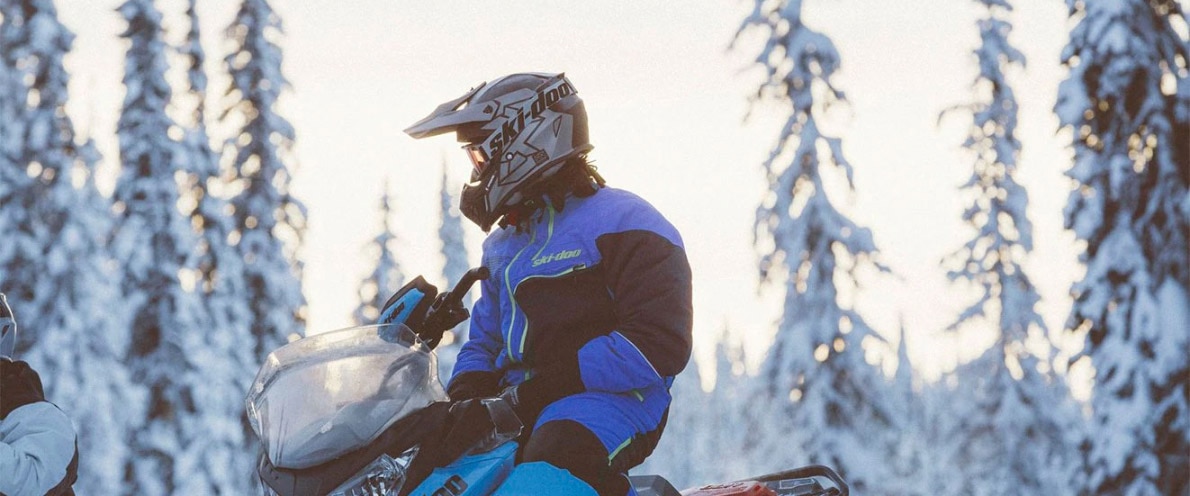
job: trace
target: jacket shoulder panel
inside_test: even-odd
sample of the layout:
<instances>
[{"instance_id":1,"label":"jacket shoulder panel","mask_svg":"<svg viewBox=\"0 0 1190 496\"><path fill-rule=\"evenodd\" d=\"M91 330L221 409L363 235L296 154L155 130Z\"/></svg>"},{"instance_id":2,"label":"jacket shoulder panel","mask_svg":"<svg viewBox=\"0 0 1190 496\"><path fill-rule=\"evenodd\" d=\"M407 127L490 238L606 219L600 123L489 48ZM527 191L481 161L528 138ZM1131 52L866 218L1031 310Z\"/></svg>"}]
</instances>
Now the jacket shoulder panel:
<instances>
[{"instance_id":1,"label":"jacket shoulder panel","mask_svg":"<svg viewBox=\"0 0 1190 496\"><path fill-rule=\"evenodd\" d=\"M638 230L654 232L681 249L685 247L678 231L652 204L634 193L624 190L605 186L599 192L578 204L574 214L578 218L574 224L579 229L585 229L591 239L607 234Z\"/></svg>"}]
</instances>

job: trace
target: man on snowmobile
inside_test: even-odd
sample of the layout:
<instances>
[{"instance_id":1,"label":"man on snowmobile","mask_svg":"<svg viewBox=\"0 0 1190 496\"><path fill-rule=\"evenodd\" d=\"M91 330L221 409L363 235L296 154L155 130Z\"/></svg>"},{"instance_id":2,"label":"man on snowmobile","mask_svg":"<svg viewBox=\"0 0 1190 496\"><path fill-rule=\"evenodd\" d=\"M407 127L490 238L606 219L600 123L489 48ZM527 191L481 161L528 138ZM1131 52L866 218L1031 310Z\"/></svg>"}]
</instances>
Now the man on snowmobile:
<instances>
[{"instance_id":1,"label":"man on snowmobile","mask_svg":"<svg viewBox=\"0 0 1190 496\"><path fill-rule=\"evenodd\" d=\"M77 478L78 454L74 429L69 418L55 406L46 401L39 375L25 361L13 361L7 352L0 356L0 494L11 496L34 495L73 495L72 485ZM0 295L0 327L10 326L8 330L0 329L0 334L15 333L15 320L1 292Z\"/></svg>"},{"instance_id":2,"label":"man on snowmobile","mask_svg":"<svg viewBox=\"0 0 1190 496\"><path fill-rule=\"evenodd\" d=\"M563 74L517 73L478 86L459 98L445 103L404 132L417 139L453 131L473 163L472 182L463 187L460 211L487 232L498 226L483 243L483 265L491 271L472 310L469 340L462 347L448 387L454 421L433 441L425 443L410 472L426 469L425 464L445 464L492 427L479 399L498 396L507 400L530 431L523 440L519 463L543 461L568 471L603 495L624 495L631 490L625 473L652 452L664 426L671 398L668 386L689 360L692 341L691 272L679 233L654 207L633 193L607 186L587 159L590 146L585 108L573 85Z\"/></svg>"}]
</instances>

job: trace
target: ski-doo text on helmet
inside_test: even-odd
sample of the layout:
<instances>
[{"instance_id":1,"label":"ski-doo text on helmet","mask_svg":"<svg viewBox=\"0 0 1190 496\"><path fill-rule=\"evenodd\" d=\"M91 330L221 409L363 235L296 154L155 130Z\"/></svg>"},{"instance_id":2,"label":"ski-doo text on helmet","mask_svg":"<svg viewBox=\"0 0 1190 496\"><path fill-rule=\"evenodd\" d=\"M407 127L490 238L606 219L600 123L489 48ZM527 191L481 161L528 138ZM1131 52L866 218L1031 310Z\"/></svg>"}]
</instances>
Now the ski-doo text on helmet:
<instances>
[{"instance_id":1,"label":"ski-doo text on helmet","mask_svg":"<svg viewBox=\"0 0 1190 496\"><path fill-rule=\"evenodd\" d=\"M486 162L497 156L505 149L512 149L517 140L524 141L533 133L522 133L526 128L526 121L535 130L543 122L542 115L546 110L556 104L561 98L573 94L574 90L570 82L563 78L554 80L547 88L539 88L530 102L514 102L521 105L519 108L509 105L507 109L516 111L516 116L501 123L498 130L490 135L484 142L476 147L481 154L478 158ZM529 158L536 158L540 155L544 155L543 150L538 150ZM508 153L507 159L512 158L512 153ZM478 162L477 167L484 162ZM533 149L531 145L526 147Z\"/></svg>"},{"instance_id":2,"label":"ski-doo text on helmet","mask_svg":"<svg viewBox=\"0 0 1190 496\"><path fill-rule=\"evenodd\" d=\"M442 104L428 116L404 131L412 137L421 138L454 131L475 167L470 184L464 185L460 206L461 212L486 231L513 207L526 200L526 190L552 176L569 158L585 154L592 149L588 137L585 108L573 85L563 74L523 73L511 75L477 86L459 98Z\"/></svg>"}]
</instances>

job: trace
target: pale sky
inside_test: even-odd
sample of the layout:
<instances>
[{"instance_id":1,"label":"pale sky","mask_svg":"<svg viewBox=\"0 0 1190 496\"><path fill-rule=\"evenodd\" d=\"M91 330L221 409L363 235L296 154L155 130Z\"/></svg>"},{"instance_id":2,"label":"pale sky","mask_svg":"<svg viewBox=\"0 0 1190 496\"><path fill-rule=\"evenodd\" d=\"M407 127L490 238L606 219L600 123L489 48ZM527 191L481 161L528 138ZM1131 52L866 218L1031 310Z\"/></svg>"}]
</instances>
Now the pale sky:
<instances>
[{"instance_id":1,"label":"pale sky","mask_svg":"<svg viewBox=\"0 0 1190 496\"><path fill-rule=\"evenodd\" d=\"M754 212L766 189L760 167L788 110L772 105L757 108L745 123L746 98L760 75L747 67L758 46L745 43L729 54L727 45L750 4L728 0L556 2L542 0L495 2L364 0L272 0L285 25L283 69L293 85L280 110L296 127L293 193L310 208L309 229L303 249L310 333L348 326L359 280L371 271L365 248L379 228L378 203L386 179L394 196L400 261L408 278L420 273L438 283L442 264L436 230L439 180L444 157L456 186L469 174L469 163L450 136L414 141L400 130L477 83L518 71L565 71L588 106L594 160L610 184L636 192L654 204L682 232L694 273L698 358L707 360L725 324L759 354L769 342L781 304L775 290L757 293L756 253L752 246ZM855 168L856 193L828 192L838 208L872 231L883 260L896 274L866 276L854 303L872 326L896 343L901 318L907 328L913 364L930 378L954 364L957 356L971 357L988 337L943 338L939 334L975 294L948 283L938 262L973 234L959 219L964 206L957 189L970 173L972 160L960 148L967 122L957 116L937 124L939 111L970 100L979 10L973 0L805 0L805 22L835 41L843 63L835 81L851 101L849 110L830 117L827 129L843 139L845 155ZM1058 58L1067 34L1065 5L1055 1L1015 3L1013 43L1028 57L1028 70L1011 74L1021 108L1018 135L1024 145L1018 179L1029 189L1036 247L1027 269L1043 298L1039 308L1052 331L1061 330L1069 309L1068 287L1079 273L1072 235L1062 229L1062 210L1071 184L1061 173L1069 166L1068 137L1058 134L1052 108L1063 71ZM58 0L61 18L78 35L67 67L73 73L71 113L101 144L106 174L113 174L117 158L114 130L123 96L123 22L115 11L118 0ZM230 0L203 2L201 13L211 78L211 111L222 109L224 29L240 2ZM160 1L174 41L185 34L184 1ZM468 222L468 239L475 261L483 234Z\"/></svg>"}]
</instances>

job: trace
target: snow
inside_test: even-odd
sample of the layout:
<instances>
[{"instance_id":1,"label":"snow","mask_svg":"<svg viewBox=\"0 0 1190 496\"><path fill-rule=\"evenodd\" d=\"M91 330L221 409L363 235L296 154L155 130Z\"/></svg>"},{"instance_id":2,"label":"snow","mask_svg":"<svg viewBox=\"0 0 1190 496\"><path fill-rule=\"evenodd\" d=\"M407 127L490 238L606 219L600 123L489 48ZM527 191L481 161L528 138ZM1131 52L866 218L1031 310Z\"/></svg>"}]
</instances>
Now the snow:
<instances>
[{"instance_id":1,"label":"snow","mask_svg":"<svg viewBox=\"0 0 1190 496\"><path fill-rule=\"evenodd\" d=\"M1126 494L1171 494L1185 491L1189 483L1183 470L1176 468L1190 448L1190 426L1179 420L1190 416L1186 398L1190 359L1186 354L1186 288L1190 286L1189 253L1184 248L1190 219L1180 207L1186 200L1188 188L1186 174L1173 172L1188 159L1176 136L1190 128L1184 112L1179 111L1190 99L1177 92L1172 107L1161 87L1163 78L1186 79L1168 72L1187 56L1187 40L1170 25L1180 12L1157 14L1150 3L1134 0L1076 4L1071 13L1081 17L1062 56L1071 73L1061 87L1057 109L1062 125L1072 129L1075 164L1067 174L1078 183L1065 210L1067 224L1087 246L1081 257L1087 268L1084 278L1074 284L1070 327L1088 327L1083 355L1090 357L1095 373L1091 425L1085 438L1087 478L1079 482L1079 489L1093 494L1109 490Z\"/></svg>"},{"instance_id":2,"label":"snow","mask_svg":"<svg viewBox=\"0 0 1190 496\"><path fill-rule=\"evenodd\" d=\"M305 302L301 289L301 265L296 259L296 250L301 240L306 218L305 207L289 193L291 148L295 133L293 127L277 112L276 103L287 82L281 74L281 50L272 40L281 34L280 20L265 0L245 0L228 30L235 48L223 59L233 80L228 92L240 96L226 112L242 123L239 135L247 135L247 139L229 140L228 145L234 148L232 164L244 188L231 201L236 213L236 227L240 234L239 249L245 261L245 278L248 282L248 300L252 302L252 332L257 340L254 352L259 359L286 341L287 335L304 333L302 317Z\"/></svg>"},{"instance_id":3,"label":"snow","mask_svg":"<svg viewBox=\"0 0 1190 496\"><path fill-rule=\"evenodd\" d=\"M877 368L865 362L863 340L877 335L858 314L840 305L835 281L840 279L854 286L854 268L877 253L870 232L843 216L830 201L821 175L840 171L851 186L854 171L842 154L841 138L821 134L815 118L822 108L842 99L842 93L834 87L830 78L839 66L839 55L829 38L801 24L801 1L779 2L776 6L758 1L753 15L746 18L736 36L757 29L769 37L755 61L764 68L768 78L760 84L753 102L787 105L791 111L763 167L769 178L771 194L756 212L757 249L772 246L761 254L761 280L785 286L785 316L779 324L776 340L762 364L760 375L750 384L747 402L757 411L782 412L769 418L743 413L750 431L767 433L763 439L747 439L740 449L759 473L807 463L824 463L837 467L860 493L891 478L886 466L872 461L887 456L892 442L887 429L892 423L892 399L886 393L888 382ZM845 252L852 265L839 266L836 251ZM851 324L851 332L841 332L839 324L845 317ZM832 153L826 158L819 156L819 143ZM823 163L837 165L837 171L825 170Z\"/></svg>"},{"instance_id":4,"label":"snow","mask_svg":"<svg viewBox=\"0 0 1190 496\"><path fill-rule=\"evenodd\" d=\"M973 84L974 102L948 109L947 114L963 111L971 115L970 133L963 145L975 159L971 177L962 187L972 201L961 217L975 232L973 237L943 263L950 279L976 285L981 294L946 330L954 332L988 332L994 335L992 346L977 358L956 368L951 377L958 387L949 394L965 405L960 426L936 442L953 444L947 450L957 455L947 463L961 477L964 493L998 495L1026 493L1049 494L1071 493L1068 483L1077 465L1075 447L1057 434L1079 426L1069 393L1055 388L1061 378L1038 371L1036 358L1026 345L1032 336L1045 343L1047 331L1036 308L1040 298L1022 267L1032 247L1032 227L1027 215L1028 195L1016 180L1021 143L1016 137L1017 103L1006 73L1025 66L1024 56L1007 39L1013 27L1002 12L987 2L979 2L988 6L986 17L978 22L981 44L974 52L980 72ZM1049 463L1052 469L1038 474L1036 467ZM997 2L997 6L1011 11L1008 2ZM1041 355L1046 359L1053 354L1052 347ZM985 97L980 88L991 88Z\"/></svg>"},{"instance_id":5,"label":"snow","mask_svg":"<svg viewBox=\"0 0 1190 496\"><path fill-rule=\"evenodd\" d=\"M1184 167L1190 160L1177 138L1190 130L1190 84L1184 74L1158 69L1185 66L1187 45L1179 14L1152 16L1149 1L1072 0L1071 43L1061 56L1069 75L1059 88L1054 111L1074 147L1067 175L1074 185L1064 212L1067 226L1083 245L1086 273L1072 287L1069 327L1083 329L1096 381L1087 426L1046 348L1053 341L1036 310L1040 298L1025 270L1034 246L1029 196L1018 181L1014 83L1027 83L1023 55L1012 47L1008 0L983 0L990 13L980 22L972 102L953 111L972 118L964 196L972 201L954 212L971 230L946 265L957 286L973 287L971 305L955 309L955 332L988 335L991 346L936 384L922 381L909 362L904 332L898 342L896 374L869 361L872 348L889 346L849 302L861 271L881 271L873 232L852 220L840 203L877 163L849 163L844 153L858 146L818 121L825 108L845 101L836 78L841 55L800 1L754 1L731 44L763 67L750 102L787 111L762 166L770 189L758 201L754 226L761 278L784 299L775 342L754 371L735 336L769 329L725 329L715 346L713 369L691 365L677 378L668 430L653 456L633 473L662 473L680 487L737 479L817 461L842 469L857 493L926 494L1096 493L1175 494L1185 491L1184 455L1190 442L1190 400L1185 395L1190 343L1190 203ZM227 158L214 151L202 118L207 83L193 0L186 2L191 31L181 46L171 47L152 29L130 29L127 99L119 137L125 172L112 199L99 194L94 179L100 156L64 112L68 77L61 63L73 40L47 0L0 1L0 234L0 279L26 330L19 353L41 371L50 398L70 414L79 430L83 465L79 494L251 494L254 441L242 422L244 391L264 353L304 327L299 250L307 212L288 190L295 130L275 107L286 84L281 69L280 20L264 1L246 0L230 32L235 52L224 60L233 77L228 118L213 129L250 140L230 142ZM452 284L469 265L453 190L444 172L439 201L443 272L427 278ZM393 239L402 235L401 224L385 222L373 245L380 248L365 303L375 306L401 282ZM167 51L176 49L187 64L184 86L165 82ZM163 21L147 1L129 0L120 14L141 16L146 27ZM1072 472L1070 448L1085 444L1085 472ZM25 82L34 72L41 85L31 99ZM439 350L446 368L457 340ZM183 128L181 139L158 131ZM141 156L153 169L141 175Z\"/></svg>"},{"instance_id":6,"label":"snow","mask_svg":"<svg viewBox=\"0 0 1190 496\"><path fill-rule=\"evenodd\" d=\"M95 470L81 473L77 489L107 495L119 491L128 449L124 440L131 418L111 415L120 409L136 415L136 406L143 402L143 391L133 383L121 362L128 347L127 326L115 295L108 289L115 278L104 244L111 231L110 202L99 194L92 179L99 158L90 141L76 136L74 126L64 111L68 76L61 62L74 37L57 19L53 4L47 1L34 1L21 5L0 1L0 55L0 189L0 231L6 240L0 250L0 290L6 292L24 331L18 354L40 371L48 398L69 414L79 431L80 456L95 460ZM36 106L28 106L26 80L41 80ZM40 163L41 175L28 177L24 163ZM72 179L78 170L86 177L76 189Z\"/></svg>"}]
</instances>

